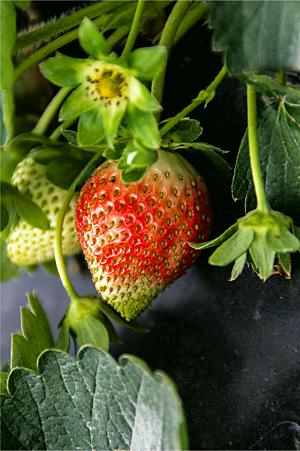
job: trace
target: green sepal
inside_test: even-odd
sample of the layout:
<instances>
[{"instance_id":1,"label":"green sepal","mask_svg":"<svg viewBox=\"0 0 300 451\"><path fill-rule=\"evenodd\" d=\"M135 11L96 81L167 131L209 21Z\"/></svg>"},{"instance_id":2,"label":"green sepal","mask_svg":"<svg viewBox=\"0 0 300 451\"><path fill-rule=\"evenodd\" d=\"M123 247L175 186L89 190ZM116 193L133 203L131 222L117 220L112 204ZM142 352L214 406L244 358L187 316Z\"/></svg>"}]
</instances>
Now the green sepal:
<instances>
[{"instance_id":1,"label":"green sepal","mask_svg":"<svg viewBox=\"0 0 300 451\"><path fill-rule=\"evenodd\" d=\"M239 277L243 270L246 263L246 261L247 253L245 252L235 260L231 273L230 281L234 281L235 280Z\"/></svg>"},{"instance_id":2,"label":"green sepal","mask_svg":"<svg viewBox=\"0 0 300 451\"><path fill-rule=\"evenodd\" d=\"M92 109L96 106L92 99L89 98L86 93L83 85L81 85L70 94L62 106L59 113L59 119L62 121L66 120L75 119L79 116L84 112Z\"/></svg>"},{"instance_id":3,"label":"green sepal","mask_svg":"<svg viewBox=\"0 0 300 451\"><path fill-rule=\"evenodd\" d=\"M281 253L291 252L295 252L300 249L300 244L298 238L285 228L278 228L278 230L271 229L267 231L266 238L266 242L269 248L276 252Z\"/></svg>"},{"instance_id":4,"label":"green sepal","mask_svg":"<svg viewBox=\"0 0 300 451\"><path fill-rule=\"evenodd\" d=\"M58 349L63 351L68 352L70 347L70 330L68 326L65 322L63 322L60 328L58 337L55 343L55 349Z\"/></svg>"},{"instance_id":5,"label":"green sepal","mask_svg":"<svg viewBox=\"0 0 300 451\"><path fill-rule=\"evenodd\" d=\"M40 64L40 69L45 78L49 80L54 84L63 87L74 87L79 84L84 80L85 76L85 69L87 66L88 61L85 59L73 58L62 54L57 52L55 56L48 59Z\"/></svg>"},{"instance_id":6,"label":"green sepal","mask_svg":"<svg viewBox=\"0 0 300 451\"><path fill-rule=\"evenodd\" d=\"M108 55L110 52L110 48L103 34L99 31L97 27L89 18L85 17L82 21L80 26L78 35L80 44L82 48L86 51L86 53L97 59L101 59L102 55Z\"/></svg>"},{"instance_id":7,"label":"green sepal","mask_svg":"<svg viewBox=\"0 0 300 451\"><path fill-rule=\"evenodd\" d=\"M200 243L195 243L191 242L189 243L190 247L191 247L198 250L202 250L217 246L221 244L226 240L232 236L238 229L238 223L237 225L236 223L231 226L222 234L216 238L212 240L206 242Z\"/></svg>"},{"instance_id":8,"label":"green sepal","mask_svg":"<svg viewBox=\"0 0 300 451\"><path fill-rule=\"evenodd\" d=\"M40 207L35 203L21 194L19 193L16 195L14 195L13 200L15 208L19 216L25 221L33 227L39 228L43 230L50 230L50 224L48 219L46 215Z\"/></svg>"},{"instance_id":9,"label":"green sepal","mask_svg":"<svg viewBox=\"0 0 300 451\"><path fill-rule=\"evenodd\" d=\"M141 168L136 168L124 170L122 172L122 179L124 183L131 183L136 182L143 178L143 177L147 171L148 168L147 167L143 167Z\"/></svg>"},{"instance_id":10,"label":"green sepal","mask_svg":"<svg viewBox=\"0 0 300 451\"><path fill-rule=\"evenodd\" d=\"M164 140L169 141L173 143L189 143L196 140L203 132L203 128L200 126L200 122L196 119L184 118L177 123L164 137Z\"/></svg>"},{"instance_id":11,"label":"green sepal","mask_svg":"<svg viewBox=\"0 0 300 451\"><path fill-rule=\"evenodd\" d=\"M146 111L157 111L161 110L161 106L154 96L152 96L148 89L139 81L135 78L132 77L130 83L130 87L128 95L130 103L137 108Z\"/></svg>"},{"instance_id":12,"label":"green sepal","mask_svg":"<svg viewBox=\"0 0 300 451\"><path fill-rule=\"evenodd\" d=\"M113 145L115 137L116 137L120 123L124 115L126 108L126 102L120 102L120 104L118 105L114 103L103 108L102 116L103 120L103 124L106 140L108 145L111 146Z\"/></svg>"},{"instance_id":13,"label":"green sepal","mask_svg":"<svg viewBox=\"0 0 300 451\"><path fill-rule=\"evenodd\" d=\"M243 228L245 229L240 229L236 232L226 241L218 247L210 257L209 259L209 263L216 266L226 266L235 260L247 251L252 242L254 237L254 231L250 228Z\"/></svg>"},{"instance_id":14,"label":"green sepal","mask_svg":"<svg viewBox=\"0 0 300 451\"><path fill-rule=\"evenodd\" d=\"M167 57L167 48L161 45L152 47L142 48L137 49L130 53L128 59L128 63L131 69L133 69L137 72L137 76L142 79L147 80L151 80L158 74L161 69L163 63Z\"/></svg>"},{"instance_id":15,"label":"green sepal","mask_svg":"<svg viewBox=\"0 0 300 451\"><path fill-rule=\"evenodd\" d=\"M249 249L250 254L252 261L253 267L261 279L265 281L273 274L273 270L275 257L275 251L274 251L268 247L264 237L256 234L256 235Z\"/></svg>"},{"instance_id":16,"label":"green sepal","mask_svg":"<svg viewBox=\"0 0 300 451\"><path fill-rule=\"evenodd\" d=\"M132 169L149 167L151 165L157 160L157 151L152 149L147 149L140 146L137 143L131 142L127 144L124 150L121 158L118 165L118 168L128 170Z\"/></svg>"},{"instance_id":17,"label":"green sepal","mask_svg":"<svg viewBox=\"0 0 300 451\"><path fill-rule=\"evenodd\" d=\"M278 256L278 261L280 266L284 272L287 278L291 278L291 257L289 253L279 253Z\"/></svg>"},{"instance_id":18,"label":"green sepal","mask_svg":"<svg viewBox=\"0 0 300 451\"><path fill-rule=\"evenodd\" d=\"M92 109L81 114L79 120L77 131L77 135L78 143L81 147L88 146L94 144L99 141L103 138L105 133L103 124L102 113L100 106L96 108Z\"/></svg>"},{"instance_id":19,"label":"green sepal","mask_svg":"<svg viewBox=\"0 0 300 451\"><path fill-rule=\"evenodd\" d=\"M77 328L76 326L77 339L80 346L81 347L85 345L91 345L96 347L106 352L108 351L109 345L109 336L108 332L106 328L100 321L95 318L91 316L87 316L78 322Z\"/></svg>"},{"instance_id":20,"label":"green sepal","mask_svg":"<svg viewBox=\"0 0 300 451\"><path fill-rule=\"evenodd\" d=\"M0 202L0 231L3 231L7 226L9 222L9 215L8 211L5 206L4 206L2 202Z\"/></svg>"},{"instance_id":21,"label":"green sepal","mask_svg":"<svg viewBox=\"0 0 300 451\"><path fill-rule=\"evenodd\" d=\"M124 147L124 145L122 144L115 144L114 147L110 147L106 148L103 154L104 157L110 160L119 160L121 157Z\"/></svg>"},{"instance_id":22,"label":"green sepal","mask_svg":"<svg viewBox=\"0 0 300 451\"><path fill-rule=\"evenodd\" d=\"M157 122L153 113L140 110L129 104L126 116L127 120L128 126L134 137L141 142L144 146L152 148L158 148L161 140Z\"/></svg>"}]
</instances>

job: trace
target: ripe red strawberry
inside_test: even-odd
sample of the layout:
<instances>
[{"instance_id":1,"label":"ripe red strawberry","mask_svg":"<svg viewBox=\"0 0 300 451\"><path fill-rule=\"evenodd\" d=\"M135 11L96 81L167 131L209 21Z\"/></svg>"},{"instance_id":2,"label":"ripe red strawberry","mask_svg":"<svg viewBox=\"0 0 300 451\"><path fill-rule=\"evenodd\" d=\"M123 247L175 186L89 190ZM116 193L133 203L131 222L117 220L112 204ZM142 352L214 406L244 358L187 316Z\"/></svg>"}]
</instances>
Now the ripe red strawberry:
<instances>
[{"instance_id":1,"label":"ripe red strawberry","mask_svg":"<svg viewBox=\"0 0 300 451\"><path fill-rule=\"evenodd\" d=\"M76 207L76 225L77 233L97 290L106 301L125 318L129 320L141 313L157 295L193 264L199 253L191 248L188 243L192 241L207 241L211 222L211 213L207 189L202 179L196 171L184 158L177 154L160 151L158 160L140 181L124 185L116 162L110 161L103 163L94 173L82 189Z\"/></svg>"}]
</instances>

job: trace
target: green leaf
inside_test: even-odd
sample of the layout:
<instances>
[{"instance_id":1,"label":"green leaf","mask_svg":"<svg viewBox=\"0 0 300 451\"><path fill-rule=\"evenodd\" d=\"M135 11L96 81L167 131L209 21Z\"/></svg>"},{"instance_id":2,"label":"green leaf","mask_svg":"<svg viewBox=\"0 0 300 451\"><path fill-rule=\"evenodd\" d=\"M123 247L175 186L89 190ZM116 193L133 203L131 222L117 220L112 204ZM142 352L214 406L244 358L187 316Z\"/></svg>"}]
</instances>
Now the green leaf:
<instances>
[{"instance_id":1,"label":"green leaf","mask_svg":"<svg viewBox=\"0 0 300 451\"><path fill-rule=\"evenodd\" d=\"M179 121L176 126L169 131L164 138L164 140L169 141L175 143L185 143L187 144L191 142L196 140L202 133L203 129L200 125L200 121L193 119L186 118Z\"/></svg>"},{"instance_id":2,"label":"green leaf","mask_svg":"<svg viewBox=\"0 0 300 451\"><path fill-rule=\"evenodd\" d=\"M102 116L103 120L103 125L106 139L108 146L112 146L118 131L120 123L124 115L126 108L126 102L120 102L120 104L118 105L114 103L110 105L103 108Z\"/></svg>"},{"instance_id":3,"label":"green leaf","mask_svg":"<svg viewBox=\"0 0 300 451\"><path fill-rule=\"evenodd\" d=\"M85 112L79 117L77 140L78 138L78 144L83 147L88 146L94 144L100 140L104 138L104 133L105 135L103 123L102 114L101 110L97 108Z\"/></svg>"},{"instance_id":4,"label":"green leaf","mask_svg":"<svg viewBox=\"0 0 300 451\"><path fill-rule=\"evenodd\" d=\"M48 273L56 277L59 277L59 275L56 264L55 260L51 261L45 262L42 264L43 269Z\"/></svg>"},{"instance_id":5,"label":"green leaf","mask_svg":"<svg viewBox=\"0 0 300 451\"><path fill-rule=\"evenodd\" d=\"M137 49L130 53L128 60L129 66L137 72L137 76L142 79L147 80L152 80L159 72L161 68L163 63L167 58L167 52L166 47L159 45L154 47L141 48Z\"/></svg>"},{"instance_id":6,"label":"green leaf","mask_svg":"<svg viewBox=\"0 0 300 451\"><path fill-rule=\"evenodd\" d=\"M300 9L297 1L280 1L272 2L268 0L250 1L238 1L227 0L225 1L214 1L211 16L211 24L214 29L214 50L225 52L227 66L232 73L237 73L249 71L267 70L276 71L281 70L300 71L300 55L299 51L300 45Z\"/></svg>"},{"instance_id":7,"label":"green leaf","mask_svg":"<svg viewBox=\"0 0 300 451\"><path fill-rule=\"evenodd\" d=\"M45 230L50 230L50 224L48 219L46 215L40 207L35 203L20 193L18 193L13 196L13 200L15 208L19 216L29 224L33 227L39 228Z\"/></svg>"},{"instance_id":8,"label":"green leaf","mask_svg":"<svg viewBox=\"0 0 300 451\"><path fill-rule=\"evenodd\" d=\"M129 128L135 138L141 142L144 146L152 148L158 148L160 141L160 135L157 122L153 113L140 110L136 108L129 104L126 116Z\"/></svg>"},{"instance_id":9,"label":"green leaf","mask_svg":"<svg viewBox=\"0 0 300 451\"><path fill-rule=\"evenodd\" d=\"M24 10L29 6L30 0L14 0L14 4L18 7Z\"/></svg>"},{"instance_id":10,"label":"green leaf","mask_svg":"<svg viewBox=\"0 0 300 451\"><path fill-rule=\"evenodd\" d=\"M0 395L8 395L7 384L8 377L8 373L4 372L0 372Z\"/></svg>"},{"instance_id":11,"label":"green leaf","mask_svg":"<svg viewBox=\"0 0 300 451\"><path fill-rule=\"evenodd\" d=\"M53 83L56 85L64 87L74 87L79 84L84 80L85 76L85 69L88 63L88 60L84 59L73 58L62 54L57 52L55 56L48 59L40 64L40 69L43 75Z\"/></svg>"},{"instance_id":12,"label":"green leaf","mask_svg":"<svg viewBox=\"0 0 300 451\"><path fill-rule=\"evenodd\" d=\"M61 109L59 113L59 120L63 121L71 119L75 119L83 113L92 109L96 106L91 99L87 96L83 85L81 85L72 92L63 104Z\"/></svg>"},{"instance_id":13,"label":"green leaf","mask_svg":"<svg viewBox=\"0 0 300 451\"><path fill-rule=\"evenodd\" d=\"M210 257L208 262L213 265L220 266L226 266L230 263L235 260L247 251L253 240L254 234L253 230L250 228L243 228L245 229L240 229L236 232L226 241L218 247Z\"/></svg>"},{"instance_id":14,"label":"green leaf","mask_svg":"<svg viewBox=\"0 0 300 451\"><path fill-rule=\"evenodd\" d=\"M54 347L57 349L67 352L69 351L70 343L70 332L69 328L65 322L64 321L62 325L60 328L59 334L56 342Z\"/></svg>"},{"instance_id":15,"label":"green leaf","mask_svg":"<svg viewBox=\"0 0 300 451\"><path fill-rule=\"evenodd\" d=\"M272 97L276 96L280 97L284 97L286 101L291 102L300 103L300 90L295 87L290 86L281 83L267 76L254 73L244 73L240 75L240 79L245 83L253 85L257 91L268 96Z\"/></svg>"},{"instance_id":16,"label":"green leaf","mask_svg":"<svg viewBox=\"0 0 300 451\"><path fill-rule=\"evenodd\" d=\"M112 160L117 160L121 157L124 147L124 145L122 144L115 144L114 147L109 147L104 150L103 155L106 158Z\"/></svg>"},{"instance_id":17,"label":"green leaf","mask_svg":"<svg viewBox=\"0 0 300 451\"><path fill-rule=\"evenodd\" d=\"M234 224L228 228L225 232L216 238L207 242L198 243L194 243L190 242L189 245L193 248L198 250L202 250L217 246L221 244L229 238L238 230L238 224Z\"/></svg>"},{"instance_id":18,"label":"green leaf","mask_svg":"<svg viewBox=\"0 0 300 451\"><path fill-rule=\"evenodd\" d=\"M71 130L64 130L63 129L62 134L71 146L72 145L76 147L79 146L77 138L77 133L75 131Z\"/></svg>"},{"instance_id":19,"label":"green leaf","mask_svg":"<svg viewBox=\"0 0 300 451\"><path fill-rule=\"evenodd\" d=\"M257 235L253 241L249 249L250 254L252 261L254 270L257 272L261 279L266 280L272 275L273 271L275 256L275 251L271 250L267 245L263 237Z\"/></svg>"},{"instance_id":20,"label":"green leaf","mask_svg":"<svg viewBox=\"0 0 300 451\"><path fill-rule=\"evenodd\" d=\"M81 23L79 30L78 37L79 35L79 41L81 46L88 54L97 59L101 59L102 55L108 55L110 52L110 48L105 38L94 23L89 19L86 16Z\"/></svg>"},{"instance_id":21,"label":"green leaf","mask_svg":"<svg viewBox=\"0 0 300 451\"><path fill-rule=\"evenodd\" d=\"M27 295L29 305L27 308L21 307L21 324L22 334L12 334L11 355L11 368L20 367L24 367L35 371L37 368L37 360L40 354L46 349L53 347L53 339L46 314L38 298L35 294L31 293Z\"/></svg>"},{"instance_id":22,"label":"green leaf","mask_svg":"<svg viewBox=\"0 0 300 451\"><path fill-rule=\"evenodd\" d=\"M16 36L16 14L14 4L10 1L1 1L0 28L0 39L1 43L0 50L0 58L1 62L0 69L0 116L1 120L0 135L0 144L6 143L13 136L14 128L14 106L13 89L14 69L12 59L12 54Z\"/></svg>"},{"instance_id":23,"label":"green leaf","mask_svg":"<svg viewBox=\"0 0 300 451\"><path fill-rule=\"evenodd\" d=\"M278 231L269 230L266 235L266 242L269 247L274 251L279 253L294 252L300 249L300 243L296 236L294 235L286 229L283 228Z\"/></svg>"},{"instance_id":24,"label":"green leaf","mask_svg":"<svg viewBox=\"0 0 300 451\"><path fill-rule=\"evenodd\" d=\"M266 194L268 200L272 208L282 212L292 217L296 223L300 223L300 192L299 188L300 170L300 154L299 150L300 136L300 122L297 121L297 108L292 109L285 106L282 101L278 109L274 105L266 108L258 122L258 141L260 153L260 159ZM246 210L254 209L256 204L249 159L247 134L245 134L240 147L236 163L232 187L232 195L235 200L245 197Z\"/></svg>"},{"instance_id":25,"label":"green leaf","mask_svg":"<svg viewBox=\"0 0 300 451\"><path fill-rule=\"evenodd\" d=\"M9 222L9 214L6 208L3 204L4 203L0 202L0 231L3 231L7 226Z\"/></svg>"},{"instance_id":26,"label":"green leaf","mask_svg":"<svg viewBox=\"0 0 300 451\"><path fill-rule=\"evenodd\" d=\"M1 405L1 418L3 422L2 441L2 449L55 449L66 450L75 448L80 450L95 449L101 450L130 449L176 450L188 448L184 434L185 422L182 406L174 385L163 372L152 373L144 362L134 356L122 356L119 364L109 355L98 349L84 347L76 359L62 352L46 351L39 359L40 376L23 369L14 369L9 378L9 390L12 397L3 397Z\"/></svg>"},{"instance_id":27,"label":"green leaf","mask_svg":"<svg viewBox=\"0 0 300 451\"><path fill-rule=\"evenodd\" d=\"M80 161L67 158L56 158L47 165L46 172L46 176L49 181L53 184L65 190L67 190L81 171L85 165L85 162Z\"/></svg>"},{"instance_id":28,"label":"green leaf","mask_svg":"<svg viewBox=\"0 0 300 451\"><path fill-rule=\"evenodd\" d=\"M109 347L109 337L108 332L103 324L95 318L90 316L87 316L80 321L76 329L78 342L81 348L84 345L89 345L94 346L104 351L108 351Z\"/></svg>"},{"instance_id":29,"label":"green leaf","mask_svg":"<svg viewBox=\"0 0 300 451\"><path fill-rule=\"evenodd\" d=\"M239 277L243 270L246 263L247 252L246 254L246 252L243 254L235 260L231 273L230 281L234 281L235 280Z\"/></svg>"}]
</instances>

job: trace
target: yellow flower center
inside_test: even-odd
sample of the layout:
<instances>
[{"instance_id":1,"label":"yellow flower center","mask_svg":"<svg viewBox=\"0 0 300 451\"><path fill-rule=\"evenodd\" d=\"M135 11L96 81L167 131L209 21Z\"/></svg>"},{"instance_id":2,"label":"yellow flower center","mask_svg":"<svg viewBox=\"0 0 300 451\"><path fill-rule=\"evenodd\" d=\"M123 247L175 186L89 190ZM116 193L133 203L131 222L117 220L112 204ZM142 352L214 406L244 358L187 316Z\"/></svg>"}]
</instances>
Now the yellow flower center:
<instances>
[{"instance_id":1,"label":"yellow flower center","mask_svg":"<svg viewBox=\"0 0 300 451\"><path fill-rule=\"evenodd\" d=\"M94 68L93 73L86 78L88 83L86 88L87 94L91 96L95 101L100 100L104 101L104 104L110 104L112 100L119 102L122 97L126 99L127 90L128 84L126 80L126 76L118 68L110 67L106 67L102 68Z\"/></svg>"}]
</instances>

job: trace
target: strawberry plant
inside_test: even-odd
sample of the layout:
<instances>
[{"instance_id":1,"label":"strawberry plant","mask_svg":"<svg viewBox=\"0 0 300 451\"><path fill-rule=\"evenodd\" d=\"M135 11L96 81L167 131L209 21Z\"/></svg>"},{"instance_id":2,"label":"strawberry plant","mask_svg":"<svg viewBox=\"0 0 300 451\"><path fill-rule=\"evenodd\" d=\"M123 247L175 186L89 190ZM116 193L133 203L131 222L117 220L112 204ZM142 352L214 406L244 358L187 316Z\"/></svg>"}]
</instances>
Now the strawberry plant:
<instances>
[{"instance_id":1,"label":"strawberry plant","mask_svg":"<svg viewBox=\"0 0 300 451\"><path fill-rule=\"evenodd\" d=\"M299 267L300 235L300 92L299 88L300 14L298 2L238 1L118 1L104 0L86 5L79 2L58 18L34 23L45 14L39 1L1 1L0 27L1 39L1 282L7 282L28 273L40 275L40 266L56 278L69 299L55 334L34 287L27 295L29 306L21 308L21 333L12 333L10 361L0 374L2 449L187 449L189 428L192 448L238 449L235 433L215 443L204 431L194 434L198 421L180 398L173 382L163 371L152 372L144 361L130 354L115 360L117 345L129 329L139 344L150 328L138 319L158 297L200 259L199 272L210 275L215 267L231 267L230 282L247 276L263 290L276 278L282 277L282 284L293 284ZM225 83L235 83L237 90L231 89L231 98L240 97L247 124L238 130L240 138L238 153L209 129L217 130L228 107L219 103ZM178 314L189 344L174 342L177 332L168 337L171 349L164 360L185 361L184 373L193 370L192 388L198 384L197 349L193 344L193 317L188 310ZM197 65L183 72L188 84L180 83L180 68L189 64L188 47L181 54L176 50L192 32L202 79L198 84ZM88 269L95 288L81 295L69 272L71 265ZM197 46L204 50L198 33L206 30L205 52L217 59L217 70L211 70ZM237 132L232 118L226 124L227 138ZM298 407L291 409L288 421L296 424ZM174 371L180 395L185 390ZM247 450L262 444L257 441L247 444ZM224 271L216 276L228 284ZM160 336L150 338L162 348ZM55 2L44 2L57 13ZM207 321L203 329L215 335ZM190 88L191 96L179 97ZM229 307L224 306L221 324ZM219 119L208 117L213 110ZM235 206L229 200L230 187ZM57 298L50 301L61 308ZM189 421L187 428L183 406ZM39 296L48 295L46 288Z\"/></svg>"}]
</instances>

